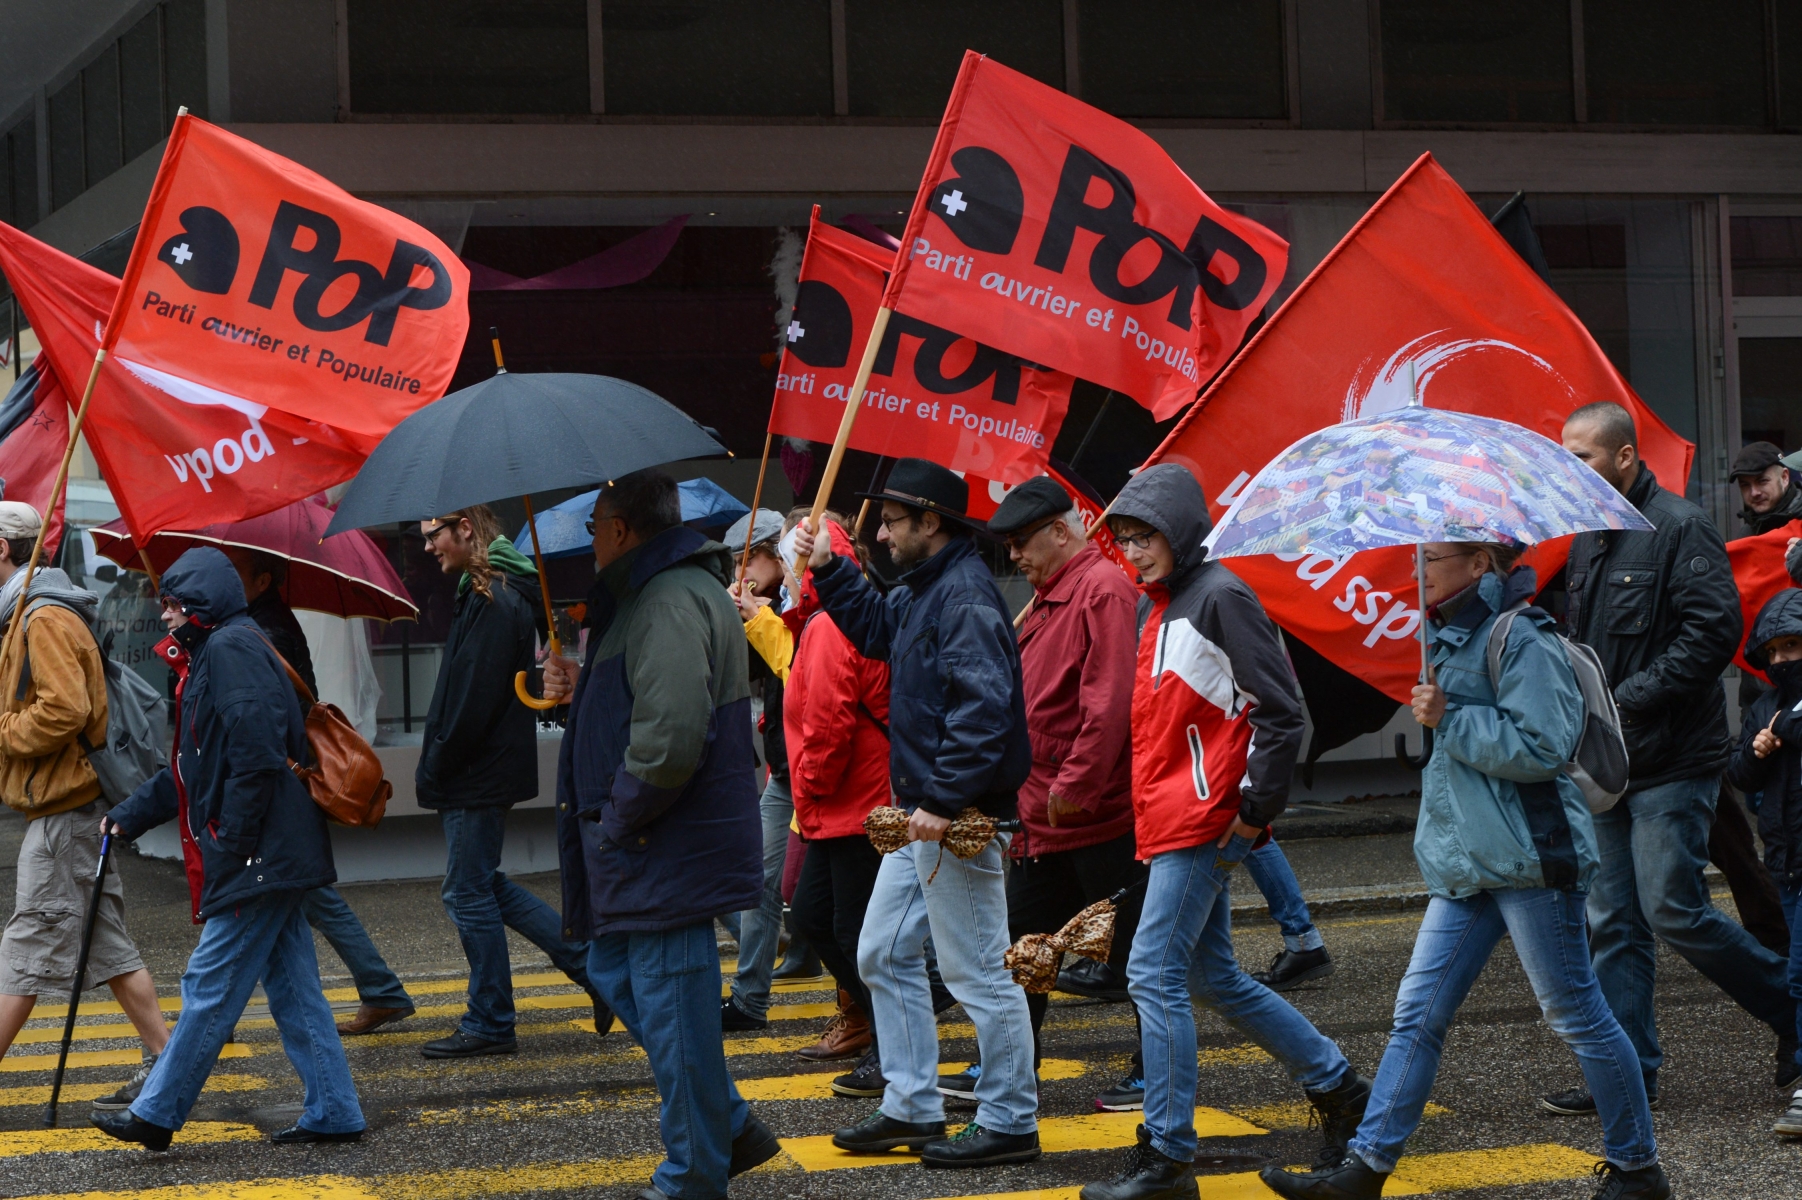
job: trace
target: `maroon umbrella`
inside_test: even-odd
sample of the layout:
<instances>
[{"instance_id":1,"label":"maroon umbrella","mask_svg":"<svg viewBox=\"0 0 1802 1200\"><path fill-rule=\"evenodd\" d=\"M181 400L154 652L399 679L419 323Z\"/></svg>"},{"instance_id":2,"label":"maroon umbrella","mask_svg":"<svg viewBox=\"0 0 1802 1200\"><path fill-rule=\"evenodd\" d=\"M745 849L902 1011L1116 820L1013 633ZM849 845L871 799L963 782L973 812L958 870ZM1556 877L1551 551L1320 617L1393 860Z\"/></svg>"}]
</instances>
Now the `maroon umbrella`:
<instances>
[{"instance_id":1,"label":"maroon umbrella","mask_svg":"<svg viewBox=\"0 0 1802 1200\"><path fill-rule=\"evenodd\" d=\"M324 537L334 510L316 499L307 499L267 514L239 522L214 524L192 532L162 531L150 538L149 558L157 573L165 572L185 550L202 545L260 550L283 558L289 562L288 579L282 590L289 606L345 617L365 617L379 620L416 619L417 611L394 568L367 533L357 530ZM119 519L91 529L99 553L126 568L142 569L139 548Z\"/></svg>"}]
</instances>

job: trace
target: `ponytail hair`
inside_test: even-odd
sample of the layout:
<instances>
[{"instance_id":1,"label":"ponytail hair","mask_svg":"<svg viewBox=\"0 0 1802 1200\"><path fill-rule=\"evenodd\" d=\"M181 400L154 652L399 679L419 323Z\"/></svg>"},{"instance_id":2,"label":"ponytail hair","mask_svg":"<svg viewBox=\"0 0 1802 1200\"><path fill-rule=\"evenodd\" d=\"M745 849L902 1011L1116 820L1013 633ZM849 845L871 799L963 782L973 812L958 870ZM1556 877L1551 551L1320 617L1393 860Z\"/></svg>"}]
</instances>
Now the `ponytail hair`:
<instances>
[{"instance_id":1,"label":"ponytail hair","mask_svg":"<svg viewBox=\"0 0 1802 1200\"><path fill-rule=\"evenodd\" d=\"M473 505L439 517L440 524L455 524L462 520L468 520L471 526L472 549L467 571L473 589L486 600L492 601L491 582L497 573L491 565L488 553L489 546L501 536L500 524L492 509L485 505Z\"/></svg>"}]
</instances>

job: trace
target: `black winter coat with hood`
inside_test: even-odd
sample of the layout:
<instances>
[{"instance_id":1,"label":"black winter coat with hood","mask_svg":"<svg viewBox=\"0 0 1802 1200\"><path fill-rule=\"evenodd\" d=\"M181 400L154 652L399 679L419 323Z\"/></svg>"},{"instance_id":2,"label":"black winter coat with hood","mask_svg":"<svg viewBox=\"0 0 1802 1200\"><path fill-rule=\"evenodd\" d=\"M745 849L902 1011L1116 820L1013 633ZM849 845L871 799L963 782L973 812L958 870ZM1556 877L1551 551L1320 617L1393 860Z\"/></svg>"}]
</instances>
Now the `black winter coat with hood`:
<instances>
[{"instance_id":1,"label":"black winter coat with hood","mask_svg":"<svg viewBox=\"0 0 1802 1200\"><path fill-rule=\"evenodd\" d=\"M310 890L336 881L327 820L287 764L307 760L308 750L300 701L269 643L247 612L242 584L228 558L216 548L204 547L187 550L161 579L161 593L183 604L191 620L157 645L158 655L184 676L180 685L176 745L171 767L157 773L109 815L129 840L180 815L185 818L181 835L197 922L270 892Z\"/></svg>"},{"instance_id":2,"label":"black winter coat with hood","mask_svg":"<svg viewBox=\"0 0 1802 1200\"><path fill-rule=\"evenodd\" d=\"M1571 638L1594 648L1604 667L1620 711L1629 760L1631 791L1718 773L1727 765L1729 743L1722 676L1744 632L1738 592L1720 533L1698 506L1663 489L1644 463L1625 497L1655 526L1654 530L1579 533L1573 540L1566 572L1566 623Z\"/></svg>"},{"instance_id":3,"label":"black winter coat with hood","mask_svg":"<svg viewBox=\"0 0 1802 1200\"><path fill-rule=\"evenodd\" d=\"M534 667L536 623L541 594L535 577L503 571L495 576L486 599L471 586L460 591L425 724L421 756L416 772L416 794L420 806L435 809L507 806L536 797L539 787L535 712L518 703L514 689L515 673Z\"/></svg>"},{"instance_id":4,"label":"black winter coat with hood","mask_svg":"<svg viewBox=\"0 0 1802 1200\"><path fill-rule=\"evenodd\" d=\"M1761 695L1743 715L1739 744L1727 768L1728 782L1748 793L1764 792L1758 814L1759 834L1765 846L1765 862L1777 884L1786 887L1802 886L1802 661L1771 665L1763 648L1775 637L1802 636L1802 590L1788 588L1770 599L1757 617L1744 652L1748 662L1771 675L1775 687ZM1769 726L1781 741L1781 746L1766 758L1758 758L1752 748L1757 733Z\"/></svg>"}]
</instances>

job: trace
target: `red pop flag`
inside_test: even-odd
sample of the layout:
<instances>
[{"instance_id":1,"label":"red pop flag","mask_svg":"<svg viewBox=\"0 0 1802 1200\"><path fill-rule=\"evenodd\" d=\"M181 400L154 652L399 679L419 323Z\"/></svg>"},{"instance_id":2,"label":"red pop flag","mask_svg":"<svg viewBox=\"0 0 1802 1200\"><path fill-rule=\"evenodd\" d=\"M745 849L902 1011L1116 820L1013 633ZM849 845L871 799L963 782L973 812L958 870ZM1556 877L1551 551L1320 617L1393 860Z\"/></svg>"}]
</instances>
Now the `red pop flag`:
<instances>
[{"instance_id":1,"label":"red pop flag","mask_svg":"<svg viewBox=\"0 0 1802 1200\"><path fill-rule=\"evenodd\" d=\"M83 432L129 528L141 538L164 529L185 529L262 514L352 477L381 436L339 429L234 397L195 399L158 389L109 358L98 377ZM120 291L120 281L6 225L0 223L0 265L42 347L38 366L48 365L72 407L88 377L104 325ZM67 417L60 437L67 442Z\"/></svg>"},{"instance_id":2,"label":"red pop flag","mask_svg":"<svg viewBox=\"0 0 1802 1200\"><path fill-rule=\"evenodd\" d=\"M204 121L183 114L175 122L104 340L109 356L151 386L188 403L265 408L378 438L420 407L440 396L452 378L467 332L468 271L448 247L420 226L374 204L356 199L319 175Z\"/></svg>"},{"instance_id":3,"label":"red pop flag","mask_svg":"<svg viewBox=\"0 0 1802 1200\"><path fill-rule=\"evenodd\" d=\"M0 491L6 499L27 503L37 510L45 523L41 539L45 561L55 554L64 529L65 497L58 495L53 511L45 512L52 499L53 484L67 446L69 435L69 407L65 390L42 354L27 368L0 407Z\"/></svg>"},{"instance_id":4,"label":"red pop flag","mask_svg":"<svg viewBox=\"0 0 1802 1200\"><path fill-rule=\"evenodd\" d=\"M972 51L966 53L909 219L883 305L898 313L944 321L981 341L1130 395L1162 420L1174 415L1230 356L1280 282L1287 265L1287 243L1263 226L1218 207L1152 138L1134 127Z\"/></svg>"},{"instance_id":5,"label":"red pop flag","mask_svg":"<svg viewBox=\"0 0 1802 1200\"><path fill-rule=\"evenodd\" d=\"M1802 536L1802 519L1763 534L1732 540L1725 544L1740 598L1745 635L1751 637L1756 617L1773 596L1794 585L1786 570L1785 559L1789 540ZM1740 668L1768 681L1764 673L1756 670L1744 659L1744 641L1735 651L1735 662Z\"/></svg>"},{"instance_id":6,"label":"red pop flag","mask_svg":"<svg viewBox=\"0 0 1802 1200\"><path fill-rule=\"evenodd\" d=\"M1695 450L1640 401L1574 314L1501 237L1471 200L1429 155L1422 155L1375 204L1265 325L1147 462L1181 462L1201 479L1216 520L1261 467L1302 436L1341 421L1407 405L1416 391L1424 404L1508 420L1558 440L1566 415L1583 404L1606 400L1624 405L1637 421L1641 455L1666 485L1682 491ZM1254 587L1274 620L1329 659L1397 699L1406 701L1419 672L1414 551L1402 546L1338 559L1322 554L1228 558L1222 561ZM1561 560L1560 547L1546 546L1547 565Z\"/></svg>"},{"instance_id":7,"label":"red pop flag","mask_svg":"<svg viewBox=\"0 0 1802 1200\"><path fill-rule=\"evenodd\" d=\"M1015 483L1044 472L1050 448L1066 414L1073 378L1042 368L920 319L897 315L888 321L848 446L885 456L925 458L957 470ZM886 275L894 263L895 253L821 221L815 206L793 316L787 329L769 428L777 433L827 442L835 439L857 372L856 353L863 349L875 322Z\"/></svg>"}]
</instances>

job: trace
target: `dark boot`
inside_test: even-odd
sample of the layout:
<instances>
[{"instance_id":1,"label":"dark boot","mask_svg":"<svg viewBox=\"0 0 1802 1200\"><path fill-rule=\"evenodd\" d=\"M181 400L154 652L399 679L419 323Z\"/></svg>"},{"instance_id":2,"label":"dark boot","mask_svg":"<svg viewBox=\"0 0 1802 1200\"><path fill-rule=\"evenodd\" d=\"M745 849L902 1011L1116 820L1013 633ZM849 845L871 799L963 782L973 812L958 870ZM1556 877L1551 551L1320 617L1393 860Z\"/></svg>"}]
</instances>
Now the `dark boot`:
<instances>
[{"instance_id":1,"label":"dark boot","mask_svg":"<svg viewBox=\"0 0 1802 1200\"><path fill-rule=\"evenodd\" d=\"M1669 1200L1673 1191L1666 1176L1658 1164L1632 1171L1625 1170L1605 1161L1597 1164L1593 1174L1602 1181L1592 1200Z\"/></svg>"},{"instance_id":2,"label":"dark boot","mask_svg":"<svg viewBox=\"0 0 1802 1200\"><path fill-rule=\"evenodd\" d=\"M168 1150L174 1131L142 1120L134 1115L128 1109L123 1111L93 1113L90 1117L90 1123L104 1133L121 1141L141 1144L147 1149L159 1152Z\"/></svg>"},{"instance_id":3,"label":"dark boot","mask_svg":"<svg viewBox=\"0 0 1802 1200\"><path fill-rule=\"evenodd\" d=\"M929 1144L945 1139L945 1122L906 1122L895 1120L878 1111L858 1125L839 1129L832 1137L832 1144L839 1149L855 1153L883 1153L901 1147L917 1151Z\"/></svg>"},{"instance_id":4,"label":"dark boot","mask_svg":"<svg viewBox=\"0 0 1802 1200\"><path fill-rule=\"evenodd\" d=\"M735 1177L769 1160L779 1153L781 1148L777 1136L753 1113L748 1115L745 1127L732 1139L728 1169L728 1178Z\"/></svg>"},{"instance_id":5,"label":"dark boot","mask_svg":"<svg viewBox=\"0 0 1802 1200\"><path fill-rule=\"evenodd\" d=\"M1253 979L1274 991L1284 992L1304 983L1332 975L1337 968L1324 946L1313 950L1296 952L1285 949L1278 954L1267 971L1251 973Z\"/></svg>"},{"instance_id":6,"label":"dark boot","mask_svg":"<svg viewBox=\"0 0 1802 1200\"><path fill-rule=\"evenodd\" d=\"M1306 1096L1321 1120L1324 1143L1316 1159L1316 1168L1342 1164L1347 1155L1347 1146L1362 1119L1370 1097L1371 1081L1348 1067L1345 1075L1334 1089L1324 1092L1307 1091Z\"/></svg>"},{"instance_id":7,"label":"dark boot","mask_svg":"<svg viewBox=\"0 0 1802 1200\"><path fill-rule=\"evenodd\" d=\"M1036 1159L1042 1154L1037 1131L1024 1134L1005 1134L989 1130L972 1121L953 1137L932 1142L921 1150L921 1161L924 1166L934 1168L972 1168L1025 1163Z\"/></svg>"},{"instance_id":8,"label":"dark boot","mask_svg":"<svg viewBox=\"0 0 1802 1200\"><path fill-rule=\"evenodd\" d=\"M1130 1151L1122 1173L1109 1181L1084 1185L1078 1200L1198 1200L1199 1187L1191 1164L1167 1157L1152 1146L1145 1125L1137 1126L1137 1145Z\"/></svg>"},{"instance_id":9,"label":"dark boot","mask_svg":"<svg viewBox=\"0 0 1802 1200\"><path fill-rule=\"evenodd\" d=\"M1321 1166L1304 1173L1292 1173L1275 1166L1264 1167L1259 1174L1261 1181L1273 1191L1288 1200L1377 1200L1381 1195L1388 1176L1369 1167L1355 1155L1348 1153L1338 1165Z\"/></svg>"}]
</instances>

